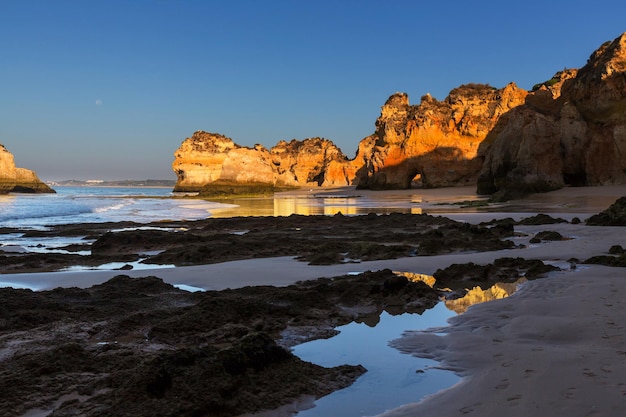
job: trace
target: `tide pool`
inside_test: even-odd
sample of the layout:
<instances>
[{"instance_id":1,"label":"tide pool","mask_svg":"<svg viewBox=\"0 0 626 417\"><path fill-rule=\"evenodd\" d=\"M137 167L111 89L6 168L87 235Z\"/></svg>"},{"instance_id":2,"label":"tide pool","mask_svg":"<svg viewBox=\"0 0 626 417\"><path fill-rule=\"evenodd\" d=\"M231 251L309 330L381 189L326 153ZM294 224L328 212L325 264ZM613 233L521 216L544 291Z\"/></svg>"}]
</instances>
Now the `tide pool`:
<instances>
[{"instance_id":1,"label":"tide pool","mask_svg":"<svg viewBox=\"0 0 626 417\"><path fill-rule=\"evenodd\" d=\"M294 347L292 352L302 359L322 366L329 367L347 364L364 366L367 370L354 384L320 399L314 403L314 407L297 413L296 417L318 417L333 416L352 417L373 416L405 404L417 402L427 396L452 386L460 380L453 372L435 369L437 362L404 354L389 345L390 341L399 338L406 330L422 330L435 327L446 327L447 319L457 314L445 307L444 303L438 303L434 308L427 310L422 314L404 314L393 316L383 311L376 326L355 322L336 328L341 332L332 338L308 342Z\"/></svg>"}]
</instances>

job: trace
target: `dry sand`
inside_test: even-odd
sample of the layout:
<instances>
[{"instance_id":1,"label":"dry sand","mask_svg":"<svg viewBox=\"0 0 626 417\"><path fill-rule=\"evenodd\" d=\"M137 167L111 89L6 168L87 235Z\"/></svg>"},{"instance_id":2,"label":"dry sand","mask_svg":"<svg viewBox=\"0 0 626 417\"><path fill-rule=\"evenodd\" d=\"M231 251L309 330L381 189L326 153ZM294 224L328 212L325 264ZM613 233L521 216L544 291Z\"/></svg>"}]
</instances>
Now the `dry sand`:
<instances>
[{"instance_id":1,"label":"dry sand","mask_svg":"<svg viewBox=\"0 0 626 417\"><path fill-rule=\"evenodd\" d=\"M618 268L580 265L577 269L555 273L549 278L528 283L513 297L471 307L466 313L454 319L444 335L425 332L408 335L394 343L403 351L438 360L443 368L454 370L464 377L462 382L417 404L408 405L386 413L384 417L506 416L626 416L626 343L623 325L626 321L626 271ZM608 252L609 246L618 244L626 247L626 228L557 224L551 225L517 227L517 230L531 234L545 230L555 230L572 240L542 243L522 249L482 253L410 258L329 266L310 266L287 257L222 263L211 265L155 270L79 272L3 275L0 280L38 289L60 286L89 286L120 274L135 276L155 275L173 284L184 284L207 289L233 288L248 285L286 285L299 280L386 268L429 274L450 264L467 262L488 263L499 257L510 256L541 259L567 268L569 258L583 259ZM592 188L569 188L529 198L520 203L568 220L575 216L585 218L606 208L618 197L626 194L626 187L596 187ZM499 217L529 217L529 213L449 214L451 218L473 222ZM517 243L528 243L529 236L517 239Z\"/></svg>"}]
</instances>

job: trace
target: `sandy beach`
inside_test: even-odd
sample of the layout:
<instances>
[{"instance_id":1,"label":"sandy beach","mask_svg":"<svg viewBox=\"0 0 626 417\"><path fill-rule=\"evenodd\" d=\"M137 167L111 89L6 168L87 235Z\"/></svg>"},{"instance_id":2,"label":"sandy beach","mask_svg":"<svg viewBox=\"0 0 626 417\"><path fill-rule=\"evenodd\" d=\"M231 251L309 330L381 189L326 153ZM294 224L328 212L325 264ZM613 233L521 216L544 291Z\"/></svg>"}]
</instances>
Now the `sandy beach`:
<instances>
[{"instance_id":1,"label":"sandy beach","mask_svg":"<svg viewBox=\"0 0 626 417\"><path fill-rule=\"evenodd\" d=\"M394 343L401 351L435 359L446 369L452 369L464 378L459 384L418 404L406 406L385 414L384 417L419 416L616 416L625 414L626 377L626 355L624 294L626 289L623 272L610 267L594 266L575 273L557 275L547 279L527 283L521 291L509 298L473 306L468 312L455 318L443 337L432 333L410 334Z\"/></svg>"},{"instance_id":2,"label":"sandy beach","mask_svg":"<svg viewBox=\"0 0 626 417\"><path fill-rule=\"evenodd\" d=\"M286 286L297 281L388 268L393 270L429 274L455 263L486 264L503 257L519 257L542 260L561 267L562 271L552 272L548 278L527 282L513 297L473 306L465 313L453 319L447 329L408 334L392 344L405 353L438 360L441 368L452 370L464 378L459 384L424 400L384 413L384 417L435 416L614 416L626 414L626 361L624 294L626 290L625 272L619 268L579 264L570 268L572 257L581 261L595 255L606 254L612 245L626 246L626 234L623 227L585 226L584 219L606 208L620 196L626 195L626 187L597 187L592 188L569 188L511 203L512 208L524 205L569 220L577 216L584 222L514 227L522 235L512 240L526 248L476 253L457 253L438 256L424 256L324 266L312 266L289 257L257 259L185 267L126 271L100 271L3 274L0 281L38 290L73 286L84 288L103 282L120 273L133 277L156 276L168 283L212 290L258 285ZM472 223L507 217L518 219L529 217L532 213L519 211L467 213L451 211L446 217ZM529 240L535 234L544 230L557 231L568 239L530 244Z\"/></svg>"},{"instance_id":3,"label":"sandy beach","mask_svg":"<svg viewBox=\"0 0 626 417\"><path fill-rule=\"evenodd\" d=\"M440 328L429 332L409 334L394 342L394 346L407 353L440 361L442 368L453 370L464 378L459 384L426 400L385 413L383 417L436 416L616 416L626 414L626 366L624 360L626 353L624 295L626 291L625 272L621 269L595 265L585 265L573 271L555 272L550 278L526 283L513 297L473 306L465 314L455 317L442 337ZM625 244L623 229L618 227L579 227L555 225L551 228L575 239L530 248L525 256L564 261L572 257L582 259L593 254L605 253L612 244ZM575 188L552 193L552 197L593 201L592 196L578 194ZM609 190L593 189L593 195L611 197L602 193ZM476 262L486 261L482 253Z\"/></svg>"}]
</instances>

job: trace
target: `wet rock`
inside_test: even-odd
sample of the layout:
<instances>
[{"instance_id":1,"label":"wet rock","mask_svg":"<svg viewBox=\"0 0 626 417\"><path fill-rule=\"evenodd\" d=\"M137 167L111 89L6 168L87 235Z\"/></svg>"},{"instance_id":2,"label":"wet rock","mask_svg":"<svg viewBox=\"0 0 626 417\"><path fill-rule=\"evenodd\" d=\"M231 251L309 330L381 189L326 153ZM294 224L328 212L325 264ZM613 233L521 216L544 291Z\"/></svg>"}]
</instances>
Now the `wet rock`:
<instances>
[{"instance_id":1,"label":"wet rock","mask_svg":"<svg viewBox=\"0 0 626 417\"><path fill-rule=\"evenodd\" d=\"M3 346L0 407L0 414L22 415L32 409L51 406L58 398L75 393L78 386L83 396L79 401L67 401L55 407L54 416L153 416L156 409L163 416L221 415L230 416L278 407L303 395L318 397L349 385L366 370L359 366L325 368L302 361L276 342L287 329L294 335L307 335L308 339L330 336L328 329L357 320L368 320L384 311L394 314L405 312L422 312L438 303L438 293L422 282L411 282L388 270L304 282L286 287L249 287L233 290L191 293L177 289L156 277L135 278L119 275L104 283L86 289L66 288L37 292L28 290L0 289L0 342Z\"/></svg>"},{"instance_id":2,"label":"wet rock","mask_svg":"<svg viewBox=\"0 0 626 417\"><path fill-rule=\"evenodd\" d=\"M500 258L495 260L492 264L480 265L474 263L454 264L442 269L438 269L434 274L436 280L435 287L439 289L447 288L457 292L457 296L461 296L465 294L465 288L472 287L479 287L485 290L494 284L499 282L508 283L514 282L523 277L527 279L534 279L543 276L549 272L559 270L559 268L542 262L538 260L519 258Z\"/></svg>"},{"instance_id":3,"label":"wet rock","mask_svg":"<svg viewBox=\"0 0 626 417\"><path fill-rule=\"evenodd\" d=\"M522 219L516 224L523 225L541 225L548 224L567 223L566 219L558 218L554 218L548 215L544 214L537 214L537 215Z\"/></svg>"},{"instance_id":4,"label":"wet rock","mask_svg":"<svg viewBox=\"0 0 626 417\"><path fill-rule=\"evenodd\" d=\"M598 256L594 256L587 259L581 263L588 264L596 264L615 267L626 267L626 256L622 255L617 256L605 255L600 255Z\"/></svg>"},{"instance_id":5,"label":"wet rock","mask_svg":"<svg viewBox=\"0 0 626 417\"><path fill-rule=\"evenodd\" d=\"M586 222L587 225L598 226L626 226L626 197L621 197L605 210L588 218Z\"/></svg>"},{"instance_id":6,"label":"wet rock","mask_svg":"<svg viewBox=\"0 0 626 417\"><path fill-rule=\"evenodd\" d=\"M555 231L544 231L537 233L534 237L530 239L529 243L539 243L542 241L558 241L565 240L565 238L559 233Z\"/></svg>"}]
</instances>

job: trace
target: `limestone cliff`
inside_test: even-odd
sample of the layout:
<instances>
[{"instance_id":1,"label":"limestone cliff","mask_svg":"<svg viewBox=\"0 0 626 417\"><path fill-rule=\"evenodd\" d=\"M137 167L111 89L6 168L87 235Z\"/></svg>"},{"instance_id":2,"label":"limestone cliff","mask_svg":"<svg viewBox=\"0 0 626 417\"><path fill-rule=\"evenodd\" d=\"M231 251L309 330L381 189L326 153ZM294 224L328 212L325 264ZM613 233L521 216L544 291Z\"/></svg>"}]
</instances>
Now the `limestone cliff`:
<instances>
[{"instance_id":1,"label":"limestone cliff","mask_svg":"<svg viewBox=\"0 0 626 417\"><path fill-rule=\"evenodd\" d=\"M14 157L4 146L0 144L0 194L5 194L11 192L38 193L54 193L55 191L41 181L33 171L27 169L15 167Z\"/></svg>"},{"instance_id":2,"label":"limestone cliff","mask_svg":"<svg viewBox=\"0 0 626 417\"><path fill-rule=\"evenodd\" d=\"M498 194L505 198L527 193L554 189L567 185L596 185L626 182L626 100L626 33L613 41L606 43L593 53L583 68L560 71L547 81L536 85L531 93L511 83L500 89L482 84L469 84L453 89L442 102L426 94L418 105L411 105L406 93L394 93L382 107L373 134L360 141L356 157L351 161L329 140L316 138L280 143L269 150L260 145L250 148L237 145L230 139L219 134L198 132L185 140L176 152L173 167L178 176L176 191L196 191L205 185L217 181L304 186L333 186L356 185L361 188L380 189L408 188L412 186L437 187L477 184L478 194Z\"/></svg>"},{"instance_id":3,"label":"limestone cliff","mask_svg":"<svg viewBox=\"0 0 626 417\"><path fill-rule=\"evenodd\" d=\"M204 186L216 182L227 182L244 184L251 183L297 186L333 186L348 185L354 177L347 172L347 158L331 141L319 138L312 138L301 141L293 140L289 142L282 141L269 150L259 144L252 148L237 145L229 138L220 134L197 131L189 138L185 139L176 153L172 167L178 177L174 191L200 191Z\"/></svg>"},{"instance_id":4,"label":"limestone cliff","mask_svg":"<svg viewBox=\"0 0 626 417\"><path fill-rule=\"evenodd\" d=\"M567 70L557 73L553 78L538 86L528 96L525 103L511 111L493 134L493 141L485 143L485 159L478 181L477 193L486 194L498 193L505 199L529 192L547 191L569 185L578 186L626 183L626 68L626 33L611 42L607 42L591 55L586 65L579 70Z\"/></svg>"},{"instance_id":5,"label":"limestone cliff","mask_svg":"<svg viewBox=\"0 0 626 417\"><path fill-rule=\"evenodd\" d=\"M486 85L465 85L451 91L447 99L441 102L427 95L419 105L411 106L405 93L396 93L387 100L376 123L376 132L360 141L356 157L350 161L330 140L315 138L302 140L282 141L269 150L260 145L250 148L240 146L221 134L198 131L184 141L175 154L175 159L172 166L178 177L175 191L198 191L204 186L218 181L301 186L334 186L357 185L363 188L381 189L394 188L409 188L414 181L426 187L436 187L475 183L482 161L477 156L479 146L503 114L523 102L527 92L511 83L500 90Z\"/></svg>"},{"instance_id":6,"label":"limestone cliff","mask_svg":"<svg viewBox=\"0 0 626 417\"><path fill-rule=\"evenodd\" d=\"M474 184L483 161L477 157L480 145L494 128L502 115L524 102L527 92L512 83L501 89L479 84L463 85L451 91L445 100L439 101L428 95L423 96L420 104L411 106L405 93L396 93L387 100L376 123L376 131L371 137L364 140L372 144L366 151L365 166L358 181L361 188L379 189L410 188L413 181L424 187L437 187Z\"/></svg>"}]
</instances>

